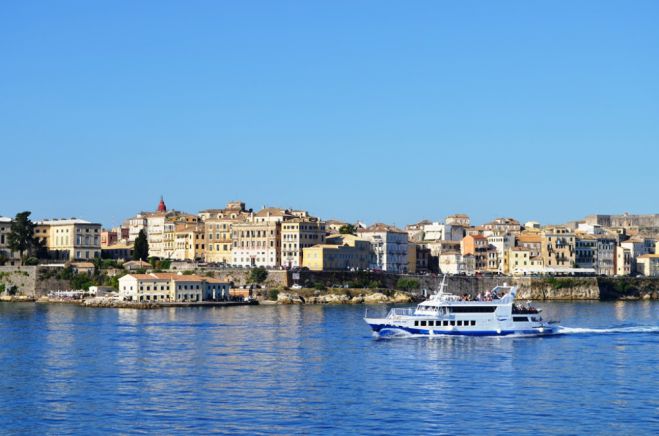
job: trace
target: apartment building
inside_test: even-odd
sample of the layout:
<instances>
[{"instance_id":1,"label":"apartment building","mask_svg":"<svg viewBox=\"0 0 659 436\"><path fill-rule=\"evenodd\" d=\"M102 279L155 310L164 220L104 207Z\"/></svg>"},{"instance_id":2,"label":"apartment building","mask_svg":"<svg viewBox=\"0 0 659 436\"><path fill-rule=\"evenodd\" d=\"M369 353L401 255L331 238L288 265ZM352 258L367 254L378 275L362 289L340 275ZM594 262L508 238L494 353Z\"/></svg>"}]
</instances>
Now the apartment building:
<instances>
[{"instance_id":1,"label":"apartment building","mask_svg":"<svg viewBox=\"0 0 659 436\"><path fill-rule=\"evenodd\" d=\"M310 247L324 243L326 232L325 224L316 218L309 217L303 218L294 218L281 223L281 265L288 268L299 267L303 265L304 252L304 248Z\"/></svg>"},{"instance_id":2,"label":"apartment building","mask_svg":"<svg viewBox=\"0 0 659 436\"><path fill-rule=\"evenodd\" d=\"M50 258L64 261L69 260L76 260L91 259L101 256L101 225L84 220L75 218L69 219L56 219L39 221L35 223L34 235L42 242Z\"/></svg>"},{"instance_id":3,"label":"apartment building","mask_svg":"<svg viewBox=\"0 0 659 436\"><path fill-rule=\"evenodd\" d=\"M546 268L557 269L565 269L573 268L575 264L575 234L565 227L552 226L550 227L545 227L541 233L541 240L542 242L541 249L543 261Z\"/></svg>"},{"instance_id":4,"label":"apartment building","mask_svg":"<svg viewBox=\"0 0 659 436\"><path fill-rule=\"evenodd\" d=\"M371 268L396 273L406 273L408 265L407 259L408 251L408 234L404 231L392 226L380 223L376 223L366 228L357 230L358 236L371 243Z\"/></svg>"},{"instance_id":5,"label":"apartment building","mask_svg":"<svg viewBox=\"0 0 659 436\"><path fill-rule=\"evenodd\" d=\"M290 211L278 208L265 208L255 214L250 215L247 222L233 224L232 239L232 264L247 267L261 266L266 267L275 267L281 265L281 227L283 222L294 218Z\"/></svg>"}]
</instances>

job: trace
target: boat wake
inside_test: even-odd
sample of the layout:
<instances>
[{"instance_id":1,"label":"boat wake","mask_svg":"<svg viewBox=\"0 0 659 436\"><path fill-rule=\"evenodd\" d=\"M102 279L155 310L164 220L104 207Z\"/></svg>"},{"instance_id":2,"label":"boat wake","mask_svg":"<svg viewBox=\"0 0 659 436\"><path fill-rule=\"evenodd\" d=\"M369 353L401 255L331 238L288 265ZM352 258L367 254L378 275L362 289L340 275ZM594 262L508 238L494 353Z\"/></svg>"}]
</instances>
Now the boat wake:
<instances>
[{"instance_id":1,"label":"boat wake","mask_svg":"<svg viewBox=\"0 0 659 436\"><path fill-rule=\"evenodd\" d=\"M659 334L659 326L633 326L625 327L603 328L589 328L569 327L559 326L558 330L555 334L611 334L634 333L642 333Z\"/></svg>"}]
</instances>

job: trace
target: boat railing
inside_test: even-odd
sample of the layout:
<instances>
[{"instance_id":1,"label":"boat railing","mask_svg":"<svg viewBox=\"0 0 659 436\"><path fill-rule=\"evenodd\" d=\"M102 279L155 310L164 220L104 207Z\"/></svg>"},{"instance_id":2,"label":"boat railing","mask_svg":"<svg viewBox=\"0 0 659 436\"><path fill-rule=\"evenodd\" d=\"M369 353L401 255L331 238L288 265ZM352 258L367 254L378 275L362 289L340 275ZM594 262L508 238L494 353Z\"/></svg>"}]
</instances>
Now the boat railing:
<instances>
[{"instance_id":1,"label":"boat railing","mask_svg":"<svg viewBox=\"0 0 659 436\"><path fill-rule=\"evenodd\" d=\"M387 317L402 316L409 316L414 315L416 309L412 308L392 308L389 313Z\"/></svg>"}]
</instances>

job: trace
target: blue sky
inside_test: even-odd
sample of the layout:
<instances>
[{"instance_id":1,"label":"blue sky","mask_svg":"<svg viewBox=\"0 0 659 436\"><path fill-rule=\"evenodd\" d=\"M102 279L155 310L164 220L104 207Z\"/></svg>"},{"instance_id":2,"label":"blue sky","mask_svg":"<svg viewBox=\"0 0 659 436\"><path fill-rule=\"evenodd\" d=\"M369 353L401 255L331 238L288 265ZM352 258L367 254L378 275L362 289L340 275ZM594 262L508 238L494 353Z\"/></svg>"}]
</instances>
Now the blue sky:
<instances>
[{"instance_id":1,"label":"blue sky","mask_svg":"<svg viewBox=\"0 0 659 436\"><path fill-rule=\"evenodd\" d=\"M36 218L77 216L114 226L139 210L154 209L162 193L169 207L193 212L239 198L255 209L265 205L304 208L321 217L404 224L466 211L478 223L501 215L550 223L580 218L590 213L659 212L659 3L651 1L502 1L368 1L298 2L248 1L141 1L137 2L7 1L0 3L0 175L0 216L30 209Z\"/></svg>"}]
</instances>

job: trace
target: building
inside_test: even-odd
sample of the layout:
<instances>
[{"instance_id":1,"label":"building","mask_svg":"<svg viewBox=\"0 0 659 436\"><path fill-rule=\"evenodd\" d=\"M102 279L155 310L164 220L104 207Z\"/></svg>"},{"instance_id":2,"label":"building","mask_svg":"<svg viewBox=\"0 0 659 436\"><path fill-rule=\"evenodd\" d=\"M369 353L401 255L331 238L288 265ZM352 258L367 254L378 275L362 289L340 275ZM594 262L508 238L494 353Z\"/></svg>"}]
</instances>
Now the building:
<instances>
[{"instance_id":1,"label":"building","mask_svg":"<svg viewBox=\"0 0 659 436\"><path fill-rule=\"evenodd\" d=\"M629 254L630 263L629 268L629 274L633 274L637 272L636 263L638 257L648 254L654 254L655 242L653 239L635 237L619 243L620 249L616 255L617 262L623 261L623 263L616 266L616 275L625 275L624 254L626 249ZM621 260L618 255L623 256Z\"/></svg>"},{"instance_id":2,"label":"building","mask_svg":"<svg viewBox=\"0 0 659 436\"><path fill-rule=\"evenodd\" d=\"M632 271L632 259L631 250L622 246L617 246L615 249L615 275L619 276L623 276L630 275Z\"/></svg>"},{"instance_id":3,"label":"building","mask_svg":"<svg viewBox=\"0 0 659 436\"><path fill-rule=\"evenodd\" d=\"M165 273L151 273L149 274L129 274L119 278L119 297L125 301L148 302L196 302L229 299L230 284L217 279L193 275L189 275Z\"/></svg>"},{"instance_id":4,"label":"building","mask_svg":"<svg viewBox=\"0 0 659 436\"><path fill-rule=\"evenodd\" d=\"M48 258L59 260L76 260L91 259L101 256L101 225L84 220L75 218L69 219L58 219L39 221L35 223L34 236L41 241L47 252Z\"/></svg>"},{"instance_id":5,"label":"building","mask_svg":"<svg viewBox=\"0 0 659 436\"><path fill-rule=\"evenodd\" d=\"M444 274L463 275L474 275L476 269L475 256L468 254L464 255L457 251L448 251L441 253L438 257L438 264L440 273Z\"/></svg>"},{"instance_id":6,"label":"building","mask_svg":"<svg viewBox=\"0 0 659 436\"><path fill-rule=\"evenodd\" d=\"M408 225L404 228L408 234L408 241L412 241L417 242L423 241L425 238L425 234L424 230L426 225L432 224L432 222L428 220L423 220L415 224Z\"/></svg>"},{"instance_id":7,"label":"building","mask_svg":"<svg viewBox=\"0 0 659 436\"><path fill-rule=\"evenodd\" d=\"M463 227L465 228L470 227L470 219L468 215L464 214L454 214L446 217L445 224L458 227Z\"/></svg>"},{"instance_id":8,"label":"building","mask_svg":"<svg viewBox=\"0 0 659 436\"><path fill-rule=\"evenodd\" d=\"M204 224L200 223L180 223L175 225L174 234L174 248L172 252L167 254L167 258L174 260L185 260L196 261L203 260L206 249Z\"/></svg>"},{"instance_id":9,"label":"building","mask_svg":"<svg viewBox=\"0 0 659 436\"><path fill-rule=\"evenodd\" d=\"M303 265L304 249L305 248L324 243L326 232L325 224L316 218L310 217L294 218L281 223L281 265L287 268L301 267Z\"/></svg>"},{"instance_id":10,"label":"building","mask_svg":"<svg viewBox=\"0 0 659 436\"><path fill-rule=\"evenodd\" d=\"M232 264L233 232L233 225L247 222L251 215L251 212L245 209L245 203L238 201L228 203L224 209L211 209L200 212L200 216L204 220L206 240L207 247L205 255L206 262L213 263Z\"/></svg>"},{"instance_id":11,"label":"building","mask_svg":"<svg viewBox=\"0 0 659 436\"><path fill-rule=\"evenodd\" d=\"M492 252L488 253L488 270L494 272L504 272L504 260L506 251L515 246L516 240L514 234L497 232L493 235L487 236L487 240L490 250L490 251L495 251L496 257ZM491 247L495 249L491 250Z\"/></svg>"},{"instance_id":12,"label":"building","mask_svg":"<svg viewBox=\"0 0 659 436\"><path fill-rule=\"evenodd\" d=\"M357 230L359 237L370 242L372 255L371 262L371 268L394 273L406 273L408 265L407 261L408 249L408 236L406 232L395 227L380 223L376 223L366 228Z\"/></svg>"},{"instance_id":13,"label":"building","mask_svg":"<svg viewBox=\"0 0 659 436\"><path fill-rule=\"evenodd\" d=\"M0 216L0 257L4 256L4 258L8 259L13 257L8 245L8 239L11 232L12 219L7 217Z\"/></svg>"},{"instance_id":14,"label":"building","mask_svg":"<svg viewBox=\"0 0 659 436\"><path fill-rule=\"evenodd\" d=\"M636 262L637 272L641 274L646 277L659 277L659 254L646 254L637 257Z\"/></svg>"},{"instance_id":15,"label":"building","mask_svg":"<svg viewBox=\"0 0 659 436\"><path fill-rule=\"evenodd\" d=\"M525 275L530 268L531 264L531 250L523 247L511 247L504 252L503 272L506 274L521 275Z\"/></svg>"},{"instance_id":16,"label":"building","mask_svg":"<svg viewBox=\"0 0 659 436\"><path fill-rule=\"evenodd\" d=\"M570 269L574 267L575 263L575 235L568 229L564 227L545 227L541 233L541 240L542 242L541 249L544 266L552 270L561 269Z\"/></svg>"},{"instance_id":17,"label":"building","mask_svg":"<svg viewBox=\"0 0 659 436\"><path fill-rule=\"evenodd\" d=\"M269 207L261 210L255 214L251 214L247 221L233 225L232 240L233 244L232 251L232 264L245 267L254 267L258 266L269 267L276 267L281 265L281 230L282 222L295 218L289 210Z\"/></svg>"},{"instance_id":18,"label":"building","mask_svg":"<svg viewBox=\"0 0 659 436\"><path fill-rule=\"evenodd\" d=\"M512 218L497 218L492 221L483 225L483 228L487 231L491 232L495 235L508 234L516 234L520 232L522 227L520 223L516 220Z\"/></svg>"},{"instance_id":19,"label":"building","mask_svg":"<svg viewBox=\"0 0 659 436\"><path fill-rule=\"evenodd\" d=\"M371 260L371 246L369 242L361 239L353 235L343 235L337 234L328 236L325 243L303 248L303 262L302 266L306 267L313 271L335 271L358 270L364 270L368 268Z\"/></svg>"},{"instance_id":20,"label":"building","mask_svg":"<svg viewBox=\"0 0 659 436\"><path fill-rule=\"evenodd\" d=\"M150 213L146 212L140 212L134 217L128 218L128 233L129 231L128 241L132 243L138 237L140 232L144 229L145 233L148 231L148 217Z\"/></svg>"},{"instance_id":21,"label":"building","mask_svg":"<svg viewBox=\"0 0 659 436\"><path fill-rule=\"evenodd\" d=\"M333 234L340 233L340 229L344 226L349 224L345 222L340 220L328 220L326 221L325 222L325 226L327 234Z\"/></svg>"},{"instance_id":22,"label":"building","mask_svg":"<svg viewBox=\"0 0 659 436\"><path fill-rule=\"evenodd\" d=\"M117 243L112 245L106 246L101 245L101 256L103 259L126 260L132 259L134 250L134 244L124 243Z\"/></svg>"},{"instance_id":23,"label":"building","mask_svg":"<svg viewBox=\"0 0 659 436\"><path fill-rule=\"evenodd\" d=\"M540 232L528 232L526 231L516 236L516 246L526 248L531 251L531 257L536 257L541 256L542 252L542 238Z\"/></svg>"},{"instance_id":24,"label":"building","mask_svg":"<svg viewBox=\"0 0 659 436\"><path fill-rule=\"evenodd\" d=\"M490 246L486 236L478 234L464 236L461 245L461 253L463 256L468 255L472 255L474 258L475 271L480 272L490 270L490 266L495 264L497 257L496 248ZM441 260L440 262L440 270L441 268Z\"/></svg>"}]
</instances>

